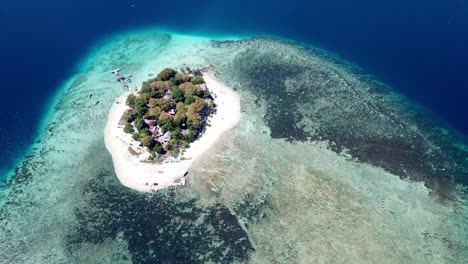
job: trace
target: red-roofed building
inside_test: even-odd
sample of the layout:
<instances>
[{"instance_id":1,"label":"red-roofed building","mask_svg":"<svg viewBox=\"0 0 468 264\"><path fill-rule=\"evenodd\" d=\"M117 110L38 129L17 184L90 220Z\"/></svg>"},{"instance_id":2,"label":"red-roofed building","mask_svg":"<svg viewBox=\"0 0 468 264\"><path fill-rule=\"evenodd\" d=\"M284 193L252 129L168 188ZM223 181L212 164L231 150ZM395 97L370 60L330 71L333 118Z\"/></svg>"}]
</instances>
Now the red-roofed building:
<instances>
[{"instance_id":1,"label":"red-roofed building","mask_svg":"<svg viewBox=\"0 0 468 264\"><path fill-rule=\"evenodd\" d=\"M156 121L154 120L150 120L148 123L149 127L153 127L156 126Z\"/></svg>"}]
</instances>

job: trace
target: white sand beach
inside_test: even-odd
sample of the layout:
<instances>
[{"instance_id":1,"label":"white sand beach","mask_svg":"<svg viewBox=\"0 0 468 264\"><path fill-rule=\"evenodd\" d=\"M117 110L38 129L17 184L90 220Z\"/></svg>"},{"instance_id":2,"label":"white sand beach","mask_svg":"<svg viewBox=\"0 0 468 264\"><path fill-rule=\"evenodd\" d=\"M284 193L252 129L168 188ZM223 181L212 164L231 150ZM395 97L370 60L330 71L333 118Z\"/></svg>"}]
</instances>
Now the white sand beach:
<instances>
[{"instance_id":1,"label":"white sand beach","mask_svg":"<svg viewBox=\"0 0 468 264\"><path fill-rule=\"evenodd\" d=\"M112 156L114 166L117 177L124 186L140 191L147 192L164 188L175 183L179 183L196 159L200 157L215 144L218 139L227 131L233 128L239 123L240 117L240 98L232 89L221 83L214 77L214 73L210 71L204 73L203 76L210 91L216 95L214 101L217 105L217 112L209 121L210 126L206 128L204 134L189 147L183 154L180 161L170 158L159 164L145 162L149 154L136 156L129 153L129 147L131 147L139 153L148 153L143 151L143 148L138 146L138 143L132 139L131 135L124 132L122 127L117 125L128 107L125 103L126 99L130 92L127 92L118 98L111 108L105 130L105 143L106 147Z\"/></svg>"}]
</instances>

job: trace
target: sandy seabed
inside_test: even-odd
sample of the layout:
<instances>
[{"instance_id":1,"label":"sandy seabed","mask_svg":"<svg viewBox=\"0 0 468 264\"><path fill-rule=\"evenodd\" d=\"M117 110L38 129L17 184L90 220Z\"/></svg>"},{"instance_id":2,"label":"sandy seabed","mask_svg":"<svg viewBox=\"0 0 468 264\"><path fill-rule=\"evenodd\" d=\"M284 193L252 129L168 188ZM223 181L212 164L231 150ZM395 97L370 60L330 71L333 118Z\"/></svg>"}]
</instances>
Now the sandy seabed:
<instances>
[{"instance_id":1,"label":"sandy seabed","mask_svg":"<svg viewBox=\"0 0 468 264\"><path fill-rule=\"evenodd\" d=\"M122 127L118 125L121 118L125 111L130 108L125 104L127 96L132 92L127 92L120 96L113 105L110 111L108 121L105 130L105 144L112 157L117 177L123 185L135 190L147 192L161 189L173 184L177 184L190 168L193 162L202 156L224 133L237 125L240 119L240 100L238 95L231 89L217 80L212 71L206 71L203 76L210 91L216 95L214 101L217 106L217 110L213 117L208 121L210 125L199 139L192 143L188 149L182 154L180 160L167 158L163 163L154 163L148 162L148 153L133 140L131 134L125 133ZM141 155L137 156L133 155L128 151L130 147L137 150Z\"/></svg>"},{"instance_id":2,"label":"sandy seabed","mask_svg":"<svg viewBox=\"0 0 468 264\"><path fill-rule=\"evenodd\" d=\"M8 183L0 190L0 263L294 263L465 263L468 256L468 204L465 184L452 183L452 199L440 202L418 177L428 175L428 171L407 172L408 179L403 179L378 166L355 159L352 153L335 153L333 145L352 143L357 139L393 139L411 146L419 142L411 153L431 153L432 157L420 156L430 165L446 164L445 171L452 171L455 179L466 177L468 147L441 127L420 122L421 113L399 95L378 86L377 81L323 51L303 47L294 43L268 38L225 41L197 37L147 32L133 32L111 39L88 56L80 72L65 84L44 125L45 131ZM200 68L206 65L216 66L216 78L237 91L242 107L242 117L236 127L222 134L190 167L189 188L182 188L174 198L165 198L163 192L147 193L124 187L116 176L114 163L105 145L103 134L111 108L124 91L109 71L117 66L126 74L133 74L135 84L148 79L148 73L159 72L164 67L178 68L187 66ZM333 143L318 136L340 135ZM311 141L295 139L303 135L316 135ZM373 159L385 159L389 155L374 154Z\"/></svg>"}]
</instances>

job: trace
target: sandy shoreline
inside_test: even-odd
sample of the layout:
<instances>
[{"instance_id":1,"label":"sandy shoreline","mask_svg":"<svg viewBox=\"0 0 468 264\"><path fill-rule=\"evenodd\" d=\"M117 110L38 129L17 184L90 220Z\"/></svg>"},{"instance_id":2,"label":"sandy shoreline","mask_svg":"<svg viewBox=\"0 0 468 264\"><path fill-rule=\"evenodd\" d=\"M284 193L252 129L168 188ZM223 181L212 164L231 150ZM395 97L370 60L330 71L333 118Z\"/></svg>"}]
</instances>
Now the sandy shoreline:
<instances>
[{"instance_id":1,"label":"sandy shoreline","mask_svg":"<svg viewBox=\"0 0 468 264\"><path fill-rule=\"evenodd\" d=\"M127 148L131 147L139 152L142 148L137 146L136 142L132 139L131 135L124 132L122 127L118 126L119 121L123 114L128 108L125 103L126 98L131 92L127 92L118 98L111 108L105 130L105 146L112 156L113 163L117 177L124 186L140 191L147 192L164 188L168 185L178 182L189 169L194 161L201 156L216 143L223 133L235 127L238 123L240 119L240 97L230 88L216 80L212 72L208 72L203 74L206 83L211 92L216 94L214 101L217 105L217 113L211 118L209 123L211 126L207 128L204 134L196 141L192 143L182 156L183 159L178 162L168 162L160 164L149 163L145 163L141 161L147 159L143 155L137 156L131 155Z\"/></svg>"}]
</instances>

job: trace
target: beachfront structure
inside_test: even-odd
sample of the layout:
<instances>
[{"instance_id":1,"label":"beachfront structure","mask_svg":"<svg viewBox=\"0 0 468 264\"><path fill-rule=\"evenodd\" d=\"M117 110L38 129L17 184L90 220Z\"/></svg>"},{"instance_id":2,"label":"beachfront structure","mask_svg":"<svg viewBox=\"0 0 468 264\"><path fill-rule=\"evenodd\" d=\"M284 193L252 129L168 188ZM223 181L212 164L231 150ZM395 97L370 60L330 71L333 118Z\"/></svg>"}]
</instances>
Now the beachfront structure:
<instances>
[{"instance_id":1,"label":"beachfront structure","mask_svg":"<svg viewBox=\"0 0 468 264\"><path fill-rule=\"evenodd\" d=\"M129 75L129 77L121 76L119 72L122 71L119 69L115 69L111 71L111 73L116 75L117 77L116 81L121 82L125 90L131 91L131 89L128 85L127 82L132 82L131 78L130 80L129 78L133 75Z\"/></svg>"},{"instance_id":2,"label":"beachfront structure","mask_svg":"<svg viewBox=\"0 0 468 264\"><path fill-rule=\"evenodd\" d=\"M167 131L161 138L162 141L166 143L170 141L171 137L171 132L169 131Z\"/></svg>"}]
</instances>

